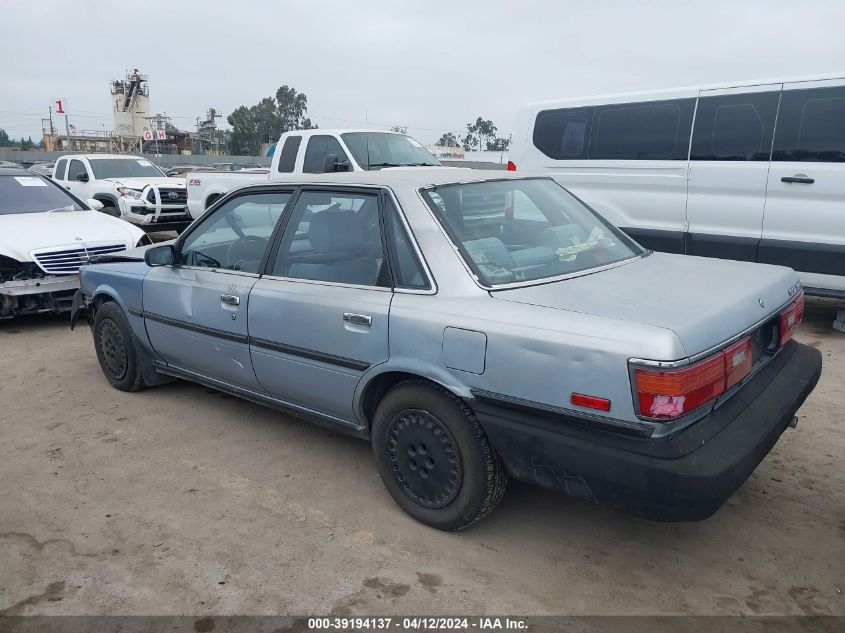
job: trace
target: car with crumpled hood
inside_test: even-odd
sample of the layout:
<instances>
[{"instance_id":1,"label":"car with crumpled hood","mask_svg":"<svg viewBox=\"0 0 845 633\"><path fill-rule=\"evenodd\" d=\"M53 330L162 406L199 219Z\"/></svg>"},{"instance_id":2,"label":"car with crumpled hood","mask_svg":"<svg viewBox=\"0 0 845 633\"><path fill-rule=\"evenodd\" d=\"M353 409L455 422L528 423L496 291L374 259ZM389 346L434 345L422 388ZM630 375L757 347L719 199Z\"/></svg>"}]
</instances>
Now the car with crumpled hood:
<instances>
[{"instance_id":1,"label":"car with crumpled hood","mask_svg":"<svg viewBox=\"0 0 845 633\"><path fill-rule=\"evenodd\" d=\"M100 204L94 199L86 203L59 187L50 179L34 172L18 169L0 170L0 319L35 313L56 313L69 310L74 292L78 287L77 273L80 266L101 255L113 253L151 243L142 231L120 220L99 213L93 208Z\"/></svg>"}]
</instances>

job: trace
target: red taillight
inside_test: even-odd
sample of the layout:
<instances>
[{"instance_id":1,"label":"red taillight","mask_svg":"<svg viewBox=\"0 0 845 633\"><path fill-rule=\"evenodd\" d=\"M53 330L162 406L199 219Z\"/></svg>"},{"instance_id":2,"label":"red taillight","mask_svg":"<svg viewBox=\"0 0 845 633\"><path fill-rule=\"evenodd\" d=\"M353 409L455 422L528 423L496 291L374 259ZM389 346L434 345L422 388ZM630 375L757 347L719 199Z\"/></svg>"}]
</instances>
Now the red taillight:
<instances>
[{"instance_id":1,"label":"red taillight","mask_svg":"<svg viewBox=\"0 0 845 633\"><path fill-rule=\"evenodd\" d=\"M724 351L726 381L725 390L727 391L737 384L746 376L750 373L752 365L752 347L750 338L745 338Z\"/></svg>"},{"instance_id":2,"label":"red taillight","mask_svg":"<svg viewBox=\"0 0 845 633\"><path fill-rule=\"evenodd\" d=\"M675 419L698 408L721 395L738 383L750 373L752 361L750 336L707 359L681 369L659 370L636 368L635 373L639 414L647 417L659 419Z\"/></svg>"},{"instance_id":3,"label":"red taillight","mask_svg":"<svg viewBox=\"0 0 845 633\"><path fill-rule=\"evenodd\" d=\"M516 171L516 166L514 162L510 161L508 161L507 166L507 171Z\"/></svg>"},{"instance_id":4,"label":"red taillight","mask_svg":"<svg viewBox=\"0 0 845 633\"><path fill-rule=\"evenodd\" d=\"M572 392L570 400L571 404L588 408L604 411L610 411L610 400L603 398L576 393Z\"/></svg>"},{"instance_id":5,"label":"red taillight","mask_svg":"<svg viewBox=\"0 0 845 633\"><path fill-rule=\"evenodd\" d=\"M781 346L791 339L795 331L802 322L805 304L803 292L794 303L780 314L779 333L778 345Z\"/></svg>"}]
</instances>

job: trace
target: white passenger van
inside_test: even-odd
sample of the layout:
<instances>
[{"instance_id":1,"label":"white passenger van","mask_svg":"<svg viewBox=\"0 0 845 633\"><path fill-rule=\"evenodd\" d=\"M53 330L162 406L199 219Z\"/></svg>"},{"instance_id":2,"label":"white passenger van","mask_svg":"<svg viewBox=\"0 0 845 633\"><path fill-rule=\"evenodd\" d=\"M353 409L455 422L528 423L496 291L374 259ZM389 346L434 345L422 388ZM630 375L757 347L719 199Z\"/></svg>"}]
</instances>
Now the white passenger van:
<instances>
[{"instance_id":1,"label":"white passenger van","mask_svg":"<svg viewBox=\"0 0 845 633\"><path fill-rule=\"evenodd\" d=\"M808 294L845 298L845 73L833 77L745 82L728 85L533 103L521 109L516 119L508 169L550 175L645 246L660 251L786 265L798 271Z\"/></svg>"}]
</instances>

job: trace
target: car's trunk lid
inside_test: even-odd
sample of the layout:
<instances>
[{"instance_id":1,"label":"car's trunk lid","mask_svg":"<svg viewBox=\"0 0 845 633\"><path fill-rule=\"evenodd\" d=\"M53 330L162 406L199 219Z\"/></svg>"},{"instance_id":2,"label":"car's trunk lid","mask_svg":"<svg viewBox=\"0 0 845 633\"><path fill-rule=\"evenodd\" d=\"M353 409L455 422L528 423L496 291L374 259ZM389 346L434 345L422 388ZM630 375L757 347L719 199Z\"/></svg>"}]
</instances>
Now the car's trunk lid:
<instances>
[{"instance_id":1,"label":"car's trunk lid","mask_svg":"<svg viewBox=\"0 0 845 633\"><path fill-rule=\"evenodd\" d=\"M648 256L611 269L562 281L490 292L495 298L652 325L676 332L689 357L708 350L773 315L795 295L798 278L794 271L783 267L688 256L653 253Z\"/></svg>"}]
</instances>

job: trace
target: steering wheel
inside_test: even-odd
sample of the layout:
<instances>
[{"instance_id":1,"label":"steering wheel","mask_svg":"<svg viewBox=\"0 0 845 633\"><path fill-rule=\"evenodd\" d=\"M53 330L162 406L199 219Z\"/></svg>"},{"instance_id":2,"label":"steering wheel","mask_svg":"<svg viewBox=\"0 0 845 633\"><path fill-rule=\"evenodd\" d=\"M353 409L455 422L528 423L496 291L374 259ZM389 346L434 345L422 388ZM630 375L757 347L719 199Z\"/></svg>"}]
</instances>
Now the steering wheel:
<instances>
[{"instance_id":1,"label":"steering wheel","mask_svg":"<svg viewBox=\"0 0 845 633\"><path fill-rule=\"evenodd\" d=\"M249 235L245 235L237 239L228 246L226 253L226 261L230 270L241 270L235 266L243 261L256 260L260 260L268 242L268 240L262 237ZM258 253L258 257L254 256Z\"/></svg>"}]
</instances>

